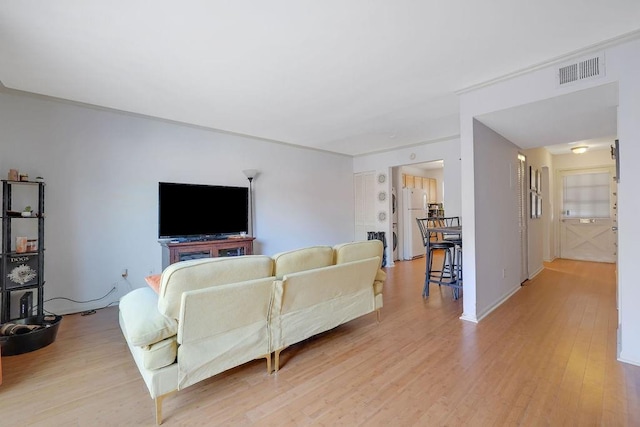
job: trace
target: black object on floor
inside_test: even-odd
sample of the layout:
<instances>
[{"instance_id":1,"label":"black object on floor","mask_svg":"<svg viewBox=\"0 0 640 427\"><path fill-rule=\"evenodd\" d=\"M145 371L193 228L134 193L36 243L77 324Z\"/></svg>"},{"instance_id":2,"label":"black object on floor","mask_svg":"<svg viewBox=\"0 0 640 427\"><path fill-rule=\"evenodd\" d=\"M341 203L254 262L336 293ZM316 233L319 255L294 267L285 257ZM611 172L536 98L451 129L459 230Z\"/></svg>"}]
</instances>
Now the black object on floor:
<instances>
[{"instance_id":1,"label":"black object on floor","mask_svg":"<svg viewBox=\"0 0 640 427\"><path fill-rule=\"evenodd\" d=\"M383 245L383 257L381 265L383 266L383 267L387 265L386 260L386 254L387 244L385 234L385 232L367 232L368 238L368 240L378 240L382 241Z\"/></svg>"},{"instance_id":2,"label":"black object on floor","mask_svg":"<svg viewBox=\"0 0 640 427\"><path fill-rule=\"evenodd\" d=\"M24 328L20 328L19 325L38 325L42 327L25 333L18 333L14 335L0 336L0 344L2 356L9 356L21 354L37 350L46 346L55 341L59 325L63 316L51 315L45 315L43 316L32 316L21 319L12 320L8 323L14 324L13 329L24 331Z\"/></svg>"}]
</instances>

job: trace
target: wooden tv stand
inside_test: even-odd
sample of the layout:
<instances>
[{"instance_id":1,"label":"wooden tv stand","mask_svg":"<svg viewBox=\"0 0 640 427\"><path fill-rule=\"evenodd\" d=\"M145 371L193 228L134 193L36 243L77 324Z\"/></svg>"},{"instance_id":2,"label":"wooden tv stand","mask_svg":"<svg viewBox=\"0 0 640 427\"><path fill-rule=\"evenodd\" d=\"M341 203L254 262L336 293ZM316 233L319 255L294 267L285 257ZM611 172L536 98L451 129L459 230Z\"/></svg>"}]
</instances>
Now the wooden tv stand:
<instances>
[{"instance_id":1,"label":"wooden tv stand","mask_svg":"<svg viewBox=\"0 0 640 427\"><path fill-rule=\"evenodd\" d=\"M235 238L189 241L180 242L172 241L165 241L161 242L163 249L162 259L163 269L173 263L192 259L205 258L234 256L249 255L253 255L253 245L254 237L239 237Z\"/></svg>"}]
</instances>

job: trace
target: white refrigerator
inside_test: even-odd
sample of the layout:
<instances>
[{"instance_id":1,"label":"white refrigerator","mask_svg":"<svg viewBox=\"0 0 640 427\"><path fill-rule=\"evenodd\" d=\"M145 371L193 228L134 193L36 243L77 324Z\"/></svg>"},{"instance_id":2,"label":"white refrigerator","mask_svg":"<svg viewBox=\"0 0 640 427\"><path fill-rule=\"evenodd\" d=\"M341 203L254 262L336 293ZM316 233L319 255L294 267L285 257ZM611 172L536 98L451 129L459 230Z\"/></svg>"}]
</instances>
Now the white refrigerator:
<instances>
[{"instance_id":1,"label":"white refrigerator","mask_svg":"<svg viewBox=\"0 0 640 427\"><path fill-rule=\"evenodd\" d=\"M403 259L410 260L425 255L425 251L424 244L420 230L417 223L416 218L423 218L427 217L427 191L423 189L414 189L404 188L403 193Z\"/></svg>"}]
</instances>

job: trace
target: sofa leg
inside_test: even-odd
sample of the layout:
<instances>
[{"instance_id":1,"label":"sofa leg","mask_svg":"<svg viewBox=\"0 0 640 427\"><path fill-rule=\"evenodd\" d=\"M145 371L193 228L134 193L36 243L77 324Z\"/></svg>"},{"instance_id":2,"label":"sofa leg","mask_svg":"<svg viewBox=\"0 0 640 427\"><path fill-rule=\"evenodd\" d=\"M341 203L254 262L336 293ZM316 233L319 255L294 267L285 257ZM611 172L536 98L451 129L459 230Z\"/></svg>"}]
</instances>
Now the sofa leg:
<instances>
[{"instance_id":1,"label":"sofa leg","mask_svg":"<svg viewBox=\"0 0 640 427\"><path fill-rule=\"evenodd\" d=\"M166 394L158 396L155 399L156 415L156 423L157 425L161 425L163 420L162 419L162 405L164 398L170 395L171 394L175 393L175 391L173 391Z\"/></svg>"},{"instance_id":2,"label":"sofa leg","mask_svg":"<svg viewBox=\"0 0 640 427\"><path fill-rule=\"evenodd\" d=\"M377 309L376 312L377 322L379 323L381 319L380 313L380 309Z\"/></svg>"},{"instance_id":3,"label":"sofa leg","mask_svg":"<svg viewBox=\"0 0 640 427\"><path fill-rule=\"evenodd\" d=\"M270 375L272 371L271 360L271 353L261 356L265 358L266 358L267 364L267 373Z\"/></svg>"},{"instance_id":4,"label":"sofa leg","mask_svg":"<svg viewBox=\"0 0 640 427\"><path fill-rule=\"evenodd\" d=\"M276 372L279 370L279 363L280 353L288 347L284 347L280 349L275 351L274 353L275 357L274 364L275 365L274 368Z\"/></svg>"},{"instance_id":5,"label":"sofa leg","mask_svg":"<svg viewBox=\"0 0 640 427\"><path fill-rule=\"evenodd\" d=\"M276 350L274 354L275 358L274 363L274 369L276 373L279 369L279 360L280 352L283 350L281 349L277 350Z\"/></svg>"}]
</instances>

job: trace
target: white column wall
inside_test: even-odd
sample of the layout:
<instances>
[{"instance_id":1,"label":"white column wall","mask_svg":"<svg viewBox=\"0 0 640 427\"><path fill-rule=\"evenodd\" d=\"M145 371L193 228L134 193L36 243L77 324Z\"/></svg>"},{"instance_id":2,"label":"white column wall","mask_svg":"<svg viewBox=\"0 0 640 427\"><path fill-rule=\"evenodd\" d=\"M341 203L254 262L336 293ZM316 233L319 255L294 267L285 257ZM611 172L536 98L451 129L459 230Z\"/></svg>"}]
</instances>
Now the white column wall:
<instances>
[{"instance_id":1,"label":"white column wall","mask_svg":"<svg viewBox=\"0 0 640 427\"><path fill-rule=\"evenodd\" d=\"M636 164L640 158L640 40L617 49L615 59L620 60L619 81L618 135L620 143L620 181L618 185L618 279L620 360L640 366L640 281L640 266L637 259L640 252L640 222L637 217L640 210L640 198L638 191L640 180L640 167Z\"/></svg>"}]
</instances>

